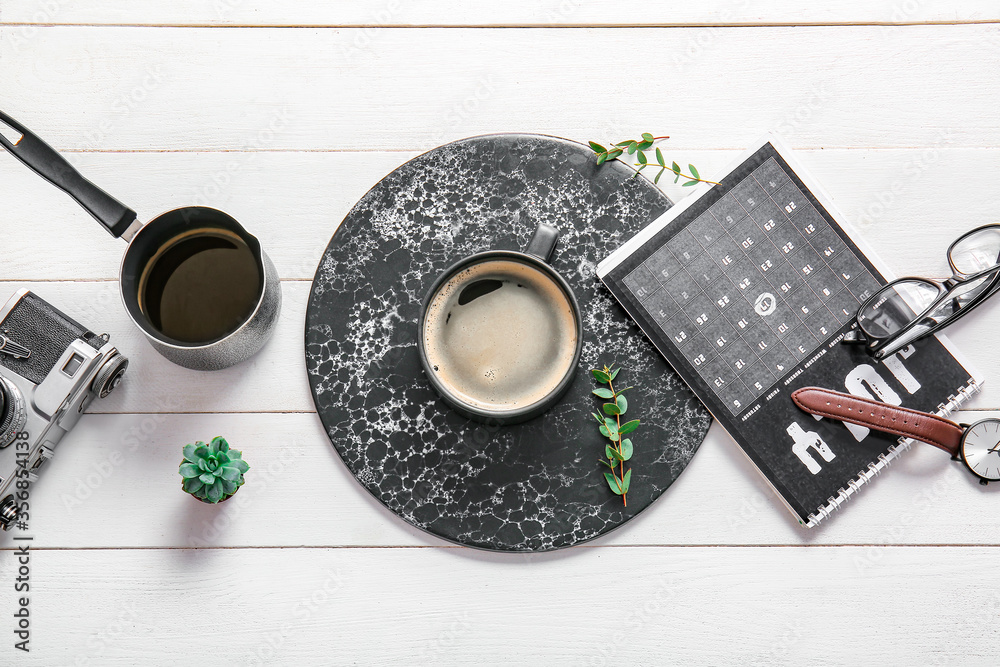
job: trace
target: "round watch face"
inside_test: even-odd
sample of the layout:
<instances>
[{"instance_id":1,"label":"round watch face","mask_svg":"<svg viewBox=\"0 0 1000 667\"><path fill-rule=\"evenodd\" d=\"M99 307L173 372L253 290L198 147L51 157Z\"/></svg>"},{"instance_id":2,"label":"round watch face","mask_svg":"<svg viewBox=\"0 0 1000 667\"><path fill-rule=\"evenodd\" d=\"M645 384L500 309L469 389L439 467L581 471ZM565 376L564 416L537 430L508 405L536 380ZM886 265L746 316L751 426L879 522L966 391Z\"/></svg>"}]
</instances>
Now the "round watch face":
<instances>
[{"instance_id":1,"label":"round watch face","mask_svg":"<svg viewBox=\"0 0 1000 667\"><path fill-rule=\"evenodd\" d=\"M965 463L973 473L982 478L991 481L1000 480L1000 419L986 419L970 425L963 436L961 446L961 454Z\"/></svg>"}]
</instances>

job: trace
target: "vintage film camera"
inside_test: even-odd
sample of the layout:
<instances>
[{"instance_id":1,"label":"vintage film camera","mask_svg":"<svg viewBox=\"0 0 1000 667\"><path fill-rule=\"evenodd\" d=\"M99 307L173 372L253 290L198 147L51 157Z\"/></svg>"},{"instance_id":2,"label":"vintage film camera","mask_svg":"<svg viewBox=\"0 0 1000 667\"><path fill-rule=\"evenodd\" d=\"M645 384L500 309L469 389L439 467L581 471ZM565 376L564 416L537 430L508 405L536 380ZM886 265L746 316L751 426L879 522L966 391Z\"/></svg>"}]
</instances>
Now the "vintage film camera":
<instances>
[{"instance_id":1,"label":"vintage film camera","mask_svg":"<svg viewBox=\"0 0 1000 667\"><path fill-rule=\"evenodd\" d=\"M97 335L82 326L27 289L20 289L0 310L0 527L8 531L17 520L20 506L18 480L35 481L39 467L52 457L55 446L76 423L82 413L95 397L104 398L118 386L129 361L111 345L107 334Z\"/></svg>"}]
</instances>

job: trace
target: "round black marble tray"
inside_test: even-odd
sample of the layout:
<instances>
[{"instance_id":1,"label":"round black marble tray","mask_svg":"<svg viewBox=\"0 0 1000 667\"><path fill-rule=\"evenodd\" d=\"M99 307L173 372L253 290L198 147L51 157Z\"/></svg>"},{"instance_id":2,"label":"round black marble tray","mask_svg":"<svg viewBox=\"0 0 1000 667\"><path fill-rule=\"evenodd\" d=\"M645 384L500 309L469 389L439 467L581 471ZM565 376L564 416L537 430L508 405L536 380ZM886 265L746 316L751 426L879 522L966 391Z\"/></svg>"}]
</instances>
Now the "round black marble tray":
<instances>
[{"instance_id":1,"label":"round black marble tray","mask_svg":"<svg viewBox=\"0 0 1000 667\"><path fill-rule=\"evenodd\" d=\"M646 509L676 478L702 443L711 417L594 275L597 262L669 207L670 202L657 188L617 161L597 167L592 152L579 144L546 136L505 134L472 138L439 147L402 165L371 189L338 227L316 272L306 318L306 363L317 410L339 455L358 481L391 511L416 527L456 543L496 551L542 551L571 546L604 534ZM460 257L491 248L522 249L542 220L562 230L553 265L573 286L584 316L584 349L574 384L559 404L537 419L515 426L490 427L461 418L440 401L421 369L415 342L420 303L436 276ZM608 489L599 464L606 443L591 415L602 403L590 393L596 386L586 369L614 361L623 366L619 379L631 384L629 417L643 420L632 438L635 450L628 508Z\"/></svg>"}]
</instances>

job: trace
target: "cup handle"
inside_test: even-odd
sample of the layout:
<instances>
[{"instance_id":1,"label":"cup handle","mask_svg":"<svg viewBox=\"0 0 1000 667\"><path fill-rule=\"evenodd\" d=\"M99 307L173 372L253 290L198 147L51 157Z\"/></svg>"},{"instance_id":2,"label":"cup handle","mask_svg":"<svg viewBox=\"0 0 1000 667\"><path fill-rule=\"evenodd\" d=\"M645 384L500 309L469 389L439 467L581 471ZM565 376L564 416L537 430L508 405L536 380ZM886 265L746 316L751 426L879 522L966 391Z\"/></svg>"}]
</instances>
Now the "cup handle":
<instances>
[{"instance_id":1,"label":"cup handle","mask_svg":"<svg viewBox=\"0 0 1000 667\"><path fill-rule=\"evenodd\" d=\"M530 242L525 250L526 254L536 257L547 263L549 263L554 253L558 238L559 232L557 228L551 225L544 223L539 223Z\"/></svg>"}]
</instances>

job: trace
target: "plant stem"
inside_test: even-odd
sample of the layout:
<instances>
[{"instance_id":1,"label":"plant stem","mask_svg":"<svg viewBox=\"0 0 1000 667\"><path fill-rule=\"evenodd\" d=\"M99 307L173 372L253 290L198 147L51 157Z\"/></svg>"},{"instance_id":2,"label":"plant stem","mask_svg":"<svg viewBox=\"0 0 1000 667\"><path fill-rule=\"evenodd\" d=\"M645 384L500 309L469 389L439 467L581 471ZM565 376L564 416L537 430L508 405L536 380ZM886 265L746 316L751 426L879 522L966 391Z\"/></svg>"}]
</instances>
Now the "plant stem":
<instances>
[{"instance_id":1,"label":"plant stem","mask_svg":"<svg viewBox=\"0 0 1000 667\"><path fill-rule=\"evenodd\" d=\"M652 141L654 143L661 140L669 139L669 136L662 136L660 137L654 137ZM619 148L626 149L628 145L624 146L620 146L613 142L609 142L613 148ZM643 142L640 136L640 140L635 141L638 144Z\"/></svg>"},{"instance_id":2,"label":"plant stem","mask_svg":"<svg viewBox=\"0 0 1000 667\"><path fill-rule=\"evenodd\" d=\"M720 185L720 183L705 179L701 179L681 172L679 175L684 178L693 181L708 183L716 185ZM677 175L677 172L674 172L670 169L661 165L652 163L648 163L645 166L655 166ZM643 166L641 163L636 163L634 166L638 167Z\"/></svg>"},{"instance_id":3,"label":"plant stem","mask_svg":"<svg viewBox=\"0 0 1000 667\"><path fill-rule=\"evenodd\" d=\"M619 413L616 417L619 433L618 432L619 437L615 443L617 451L621 456L622 452L621 443L622 437L620 433L621 423ZM621 480L619 483L619 489L623 489L624 481L624 461L620 461L620 468ZM616 402L617 396L613 388L612 381L609 379L608 385L610 390L611 390ZM622 495L624 507L627 507L627 494L623 491Z\"/></svg>"}]
</instances>

